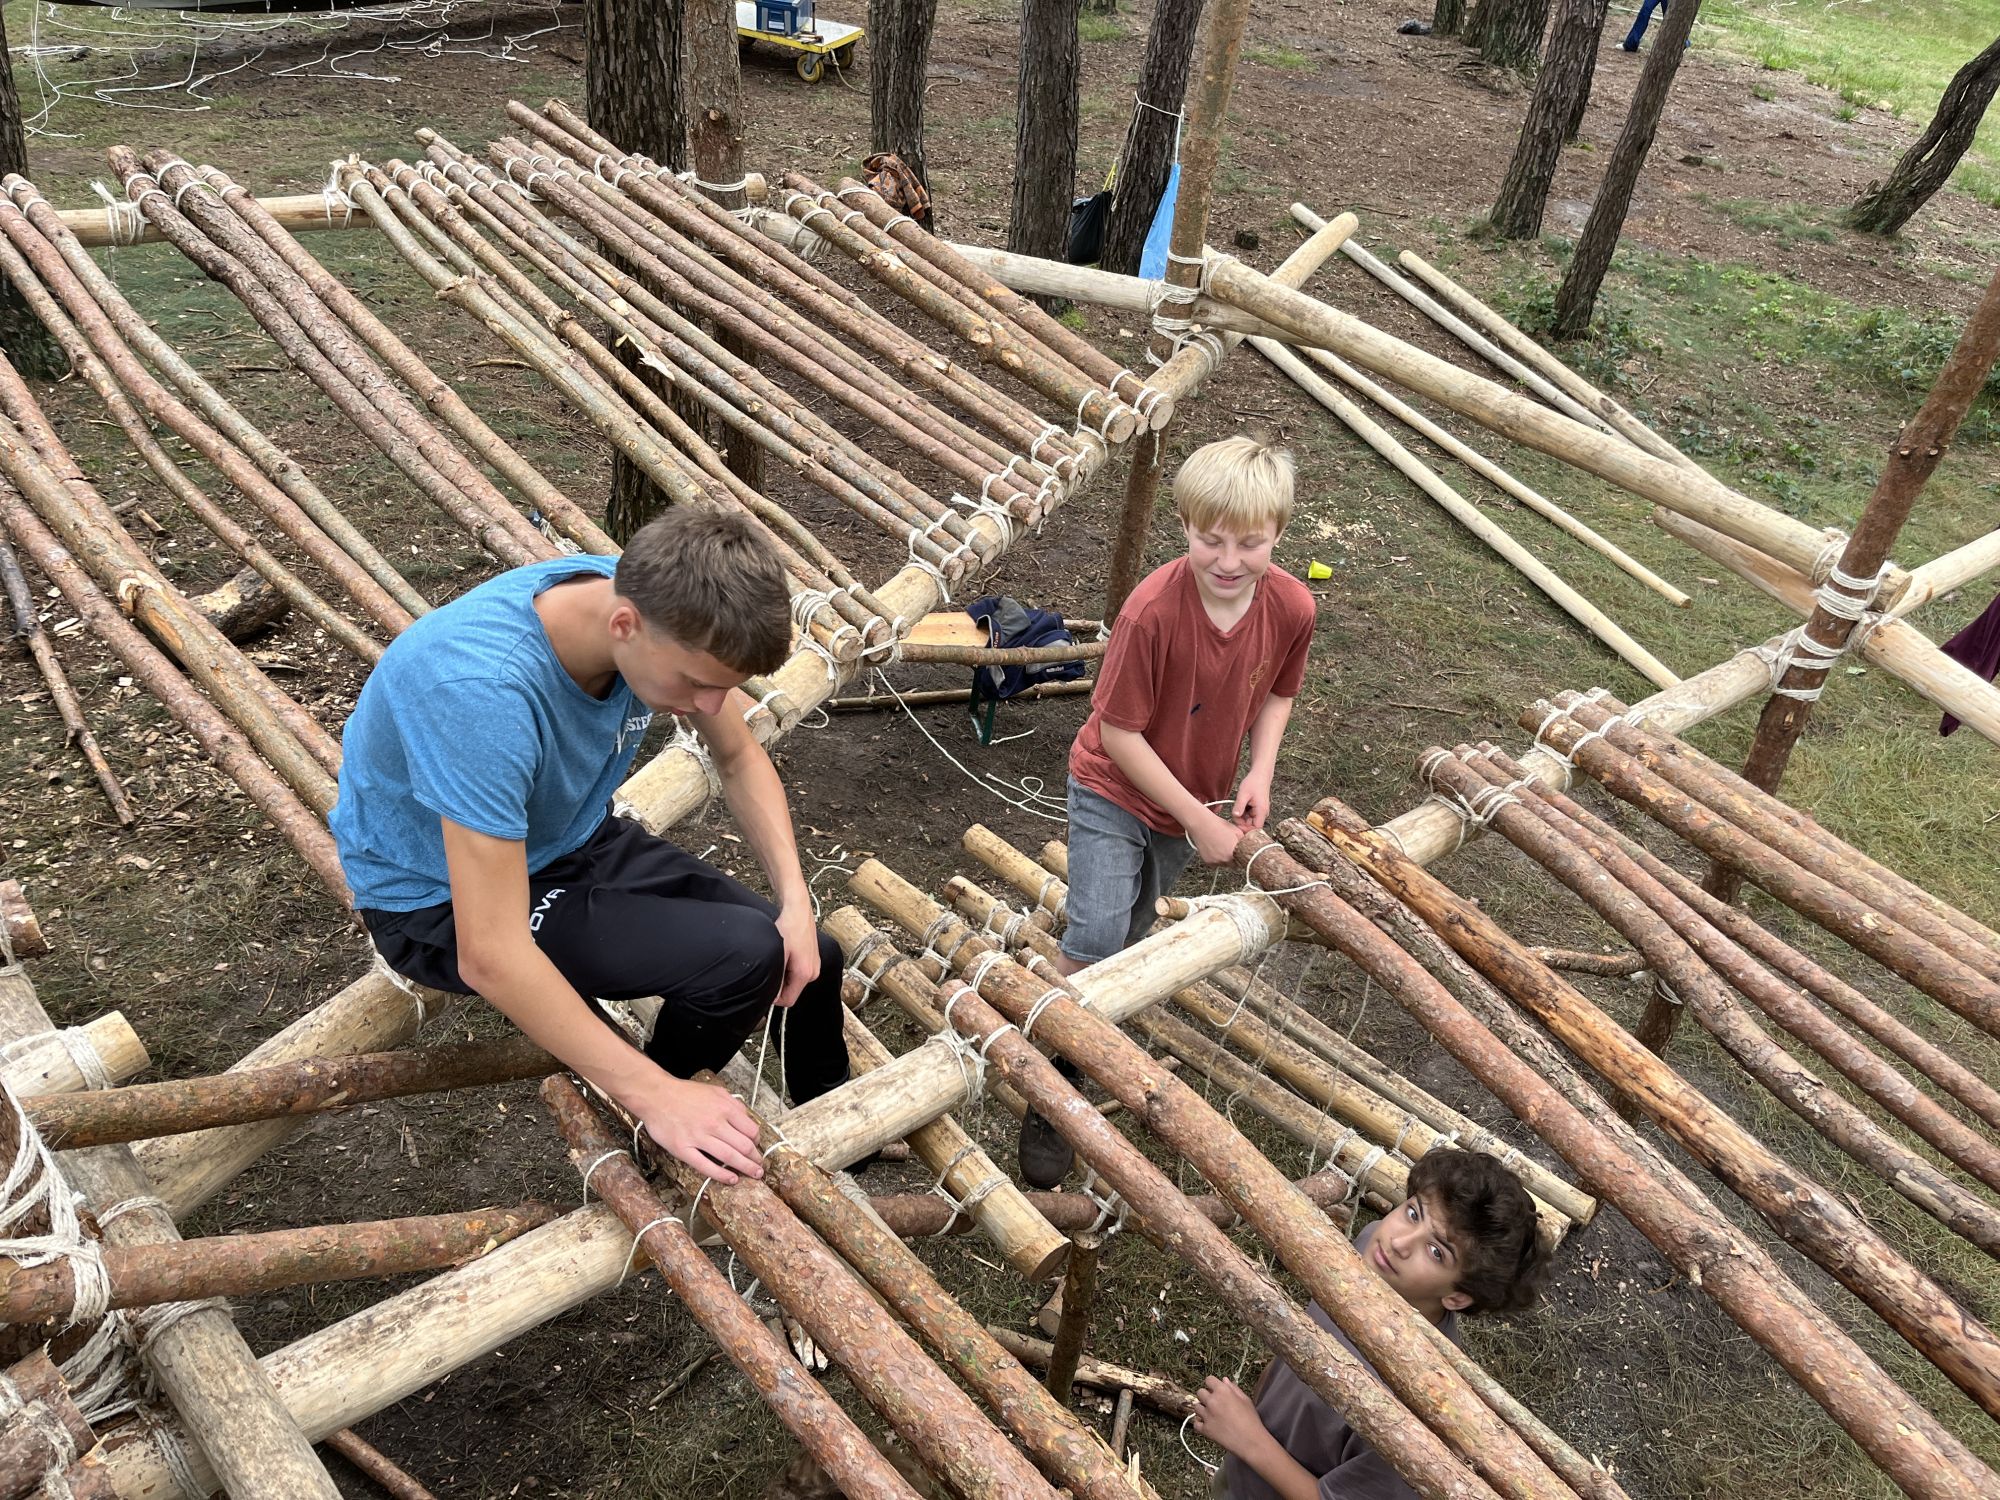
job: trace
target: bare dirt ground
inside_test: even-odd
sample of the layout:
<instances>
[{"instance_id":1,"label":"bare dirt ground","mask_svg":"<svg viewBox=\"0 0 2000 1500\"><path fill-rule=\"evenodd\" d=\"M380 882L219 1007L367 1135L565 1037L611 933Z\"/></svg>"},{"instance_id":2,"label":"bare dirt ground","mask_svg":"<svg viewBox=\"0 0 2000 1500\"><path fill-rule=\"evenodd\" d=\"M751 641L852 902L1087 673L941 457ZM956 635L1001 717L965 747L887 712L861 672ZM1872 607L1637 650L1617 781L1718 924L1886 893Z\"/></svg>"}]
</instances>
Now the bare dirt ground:
<instances>
[{"instance_id":1,"label":"bare dirt ground","mask_svg":"<svg viewBox=\"0 0 2000 1500\"><path fill-rule=\"evenodd\" d=\"M60 1022L122 1007L148 1041L158 1075L214 1070L360 972L364 948L300 865L82 635L60 643L145 820L129 834L114 830L23 658L5 658L0 872L24 880L58 948L31 973ZM1679 347L1643 282L1665 265L1743 268L1858 307L1932 318L1964 314L2000 243L2000 213L1947 193L1894 245L1838 231L1834 213L1895 157L1911 127L1872 110L1842 121L1835 96L1698 50L1683 71L1625 232L1637 257L1609 289L1630 330L1603 355L1629 394L1706 433L1755 401L1782 443L1837 425L1841 484L1803 490L1797 507L1816 523L1850 515L1908 402L1816 362L1749 359ZM1296 815L1330 789L1379 820L1415 800L1405 768L1425 744L1486 736L1519 744L1513 716L1535 694L1602 681L1630 697L1644 689L1244 353L1180 427L1175 452L1253 422L1296 444L1305 506L1284 564L1328 561L1314 664L1282 765L1276 807ZM1499 178L1526 95L1449 41L1396 36L1393 0L1257 5L1211 237L1268 266L1293 242L1286 206L1355 207L1376 250L1405 245L1455 265L1498 300L1560 256L1547 244L1496 256L1465 237ZM1474 1352L1639 1495L1888 1493L1834 1428L1720 1312L1610 1211L1566 1248L1546 1309L1472 1336ZM706 1341L647 1275L369 1420L363 1430L442 1495L755 1495L786 1459L786 1442L740 1378L718 1361L666 1399L659 1392ZM476 145L504 131L504 98L581 97L581 39L572 28L516 66L459 54L397 61L398 85L276 78L277 53L219 86L211 113L153 117L81 106L55 124L83 138L35 142L36 177L59 203L80 204L110 139L173 143L266 192L316 187L332 154L409 155L422 122ZM241 1179L194 1224L200 1233L376 1217L531 1197L574 1203L577 1185L529 1088L374 1106L320 1121ZM926 887L974 867L956 841L978 819L1030 849L1062 832L1047 803L974 784L902 717L867 715L793 737L780 752L818 892L837 903L843 868L868 851ZM221 293L164 250L115 252L109 263L174 338L318 469L372 536L394 538L434 599L477 581L478 559L378 466L350 453L345 427L297 390ZM1016 16L996 0L946 3L931 60L931 152L944 232L991 243L1002 235L1011 165ZM576 495L600 493L607 465L597 439L524 373L499 366L376 243L332 234L311 242ZM1194 1384L1262 1359L1188 1275L1128 1236L1118 1247L1095 1347ZM866 47L859 76L807 89L772 55L746 60L752 164L850 172L867 145ZM1287 953L1272 969L1385 1059L1531 1150L1534 1143L1429 1039L1333 962ZM1074 614L1095 614L1121 469L999 568L993 586ZM1008 742L980 751L955 712L928 717L930 731L976 769L1057 797L1080 700L1003 713ZM113 500L135 495L167 523L153 540L163 565L196 582L229 571L92 427L90 402L68 387L47 398ZM1590 946L1602 933L1497 850L1472 850L1446 871L1527 939ZM1094 186L1116 155L1144 37L1144 7L1086 50L1082 187ZM1692 622L1662 620L1636 588L1619 595L1629 622L1671 631L1686 672L1781 627L1772 610L1704 578ZM1582 149L1566 153L1547 229L1575 232L1639 66L1613 48L1603 56ZM385 1294L363 1285L295 1291L238 1309L253 1346L273 1349ZM1840 1187L1859 1187L1693 1038L1679 1057L1694 1080ZM289 625L255 652L330 725L344 716L356 678ZM964 1240L935 1248L934 1264L982 1316L1019 1323L1035 1296ZM1638 502L1570 479L1565 495L1655 566L1701 572L1646 529ZM1196 1496L1204 1479L1164 1419L1141 1418L1135 1441L1163 1496ZM1934 851L1940 888L1993 844L1948 815L1897 833L1909 851ZM1391 330L1445 353L1442 338L1345 266L1320 288ZM1824 1277L1780 1255L1905 1380L1915 1365ZM1989 514L1995 457L1983 447L1941 532ZM828 538L877 577L898 551L827 518ZM1093 312L1091 336L1130 357L1137 324ZM1839 781L1832 733L1799 772L1814 787ZM1995 1311L1991 1274L1950 1281L1975 1313ZM731 856L725 820L684 829L689 846ZM1578 582L1616 593L1616 576L1578 555L1563 565ZM1960 1429L1991 1448L1977 1417L1927 1386ZM498 1020L477 1008L431 1033L492 1032ZM872 1189L927 1186L914 1169L877 1168ZM1866 727L1918 718L1869 696ZM904 671L899 687L957 683L958 673ZM982 1130L1003 1161L1012 1148L995 1110ZM1605 986L1607 1004L1629 1014L1639 997ZM1304 1154L1272 1141L1273 1158L1302 1170ZM1151 556L1172 555L1164 523Z\"/></svg>"}]
</instances>

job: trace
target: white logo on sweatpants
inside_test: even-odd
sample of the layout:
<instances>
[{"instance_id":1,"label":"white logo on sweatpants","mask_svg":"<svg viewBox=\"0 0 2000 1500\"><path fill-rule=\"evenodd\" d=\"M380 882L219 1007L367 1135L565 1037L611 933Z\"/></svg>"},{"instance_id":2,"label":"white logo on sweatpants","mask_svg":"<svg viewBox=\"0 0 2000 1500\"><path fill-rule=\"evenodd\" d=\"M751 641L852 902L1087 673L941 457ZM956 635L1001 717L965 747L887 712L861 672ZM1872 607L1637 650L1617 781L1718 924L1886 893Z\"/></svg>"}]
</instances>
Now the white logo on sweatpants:
<instances>
[{"instance_id":1,"label":"white logo on sweatpants","mask_svg":"<svg viewBox=\"0 0 2000 1500\"><path fill-rule=\"evenodd\" d=\"M537 904L530 917L529 922L531 933L538 932L554 901L565 893L565 888L558 887L549 889Z\"/></svg>"}]
</instances>

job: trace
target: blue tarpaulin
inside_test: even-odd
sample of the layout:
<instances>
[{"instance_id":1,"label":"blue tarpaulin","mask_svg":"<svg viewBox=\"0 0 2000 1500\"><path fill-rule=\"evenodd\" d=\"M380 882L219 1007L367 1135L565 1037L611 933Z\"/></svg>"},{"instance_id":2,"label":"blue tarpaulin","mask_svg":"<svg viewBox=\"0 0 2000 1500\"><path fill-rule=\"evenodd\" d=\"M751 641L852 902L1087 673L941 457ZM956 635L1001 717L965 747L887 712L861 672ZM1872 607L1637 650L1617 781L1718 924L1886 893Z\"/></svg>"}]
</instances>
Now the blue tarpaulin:
<instances>
[{"instance_id":1,"label":"blue tarpaulin","mask_svg":"<svg viewBox=\"0 0 2000 1500\"><path fill-rule=\"evenodd\" d=\"M1143 247L1139 275L1148 279L1161 279L1165 274L1181 169L1177 160L1171 167L1169 176Z\"/></svg>"}]
</instances>

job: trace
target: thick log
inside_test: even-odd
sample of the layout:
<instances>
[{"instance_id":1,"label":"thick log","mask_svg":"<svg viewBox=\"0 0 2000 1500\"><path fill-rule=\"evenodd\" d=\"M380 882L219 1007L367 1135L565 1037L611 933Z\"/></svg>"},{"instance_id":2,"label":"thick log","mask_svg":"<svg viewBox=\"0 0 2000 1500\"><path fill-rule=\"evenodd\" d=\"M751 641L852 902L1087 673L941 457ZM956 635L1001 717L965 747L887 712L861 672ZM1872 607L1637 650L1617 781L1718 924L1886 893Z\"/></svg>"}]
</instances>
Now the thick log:
<instances>
[{"instance_id":1,"label":"thick log","mask_svg":"<svg viewBox=\"0 0 2000 1500\"><path fill-rule=\"evenodd\" d=\"M1329 383L1283 346L1253 337L1252 345L1457 521L1496 552L1560 608L1656 687L1673 687L1681 679L1538 558L1451 487Z\"/></svg>"},{"instance_id":2,"label":"thick log","mask_svg":"<svg viewBox=\"0 0 2000 1500\"><path fill-rule=\"evenodd\" d=\"M1870 613L1868 629L1858 645L1863 659L1903 681L1918 694L1995 744L2000 744L2000 689L1945 654L1919 629L1899 617ZM1813 587L1802 571L1689 518L1656 510L1654 522L1804 617L1815 609ZM1887 583L1876 601L1878 609L1891 605Z\"/></svg>"},{"instance_id":3,"label":"thick log","mask_svg":"<svg viewBox=\"0 0 2000 1500\"><path fill-rule=\"evenodd\" d=\"M239 643L261 633L282 618L290 608L291 601L253 568L246 568L218 587L189 599L228 640Z\"/></svg>"},{"instance_id":4,"label":"thick log","mask_svg":"<svg viewBox=\"0 0 2000 1500\"><path fill-rule=\"evenodd\" d=\"M766 1184L852 1267L952 1366L1024 1446L1050 1480L1086 1500L1137 1500L1145 1491L1127 1478L1099 1440L1007 1354L935 1279L924 1263L847 1197L822 1173L767 1129Z\"/></svg>"},{"instance_id":5,"label":"thick log","mask_svg":"<svg viewBox=\"0 0 2000 1500\"><path fill-rule=\"evenodd\" d=\"M1315 844L1319 884L1277 899L1370 973L1453 1056L1570 1164L1582 1182L1621 1212L1676 1268L1713 1297L1911 1496L1997 1496L2000 1481L1970 1450L1889 1378L1774 1262L1617 1117L1534 1027L1525 1025L1472 966L1472 957L1498 951L1527 974L1547 974L1489 917L1420 868L1345 807L1322 801L1311 824L1286 824L1286 836ZM1279 888L1312 882L1317 871L1268 851L1268 841L1251 838L1243 852L1258 859L1258 877ZM1592 1011L1580 995L1567 1010ZM1543 992L1567 988L1550 975ZM1628 1053L1648 1055L1626 1037Z\"/></svg>"},{"instance_id":6,"label":"thick log","mask_svg":"<svg viewBox=\"0 0 2000 1500\"><path fill-rule=\"evenodd\" d=\"M334 1109L364 1102L544 1077L561 1067L554 1057L517 1034L499 1041L463 1043L423 1050L309 1059L203 1077L23 1100L23 1109L52 1146L71 1150Z\"/></svg>"},{"instance_id":7,"label":"thick log","mask_svg":"<svg viewBox=\"0 0 2000 1500\"><path fill-rule=\"evenodd\" d=\"M22 887L17 880L0 880L0 926L4 926L7 950L15 960L41 956L51 949Z\"/></svg>"},{"instance_id":8,"label":"thick log","mask_svg":"<svg viewBox=\"0 0 2000 1500\"><path fill-rule=\"evenodd\" d=\"M0 1081L18 1098L106 1088L146 1070L151 1060L145 1046L122 1012L112 1011L79 1027L42 1032L15 1040L0 1053Z\"/></svg>"},{"instance_id":9,"label":"thick log","mask_svg":"<svg viewBox=\"0 0 2000 1500\"><path fill-rule=\"evenodd\" d=\"M969 998L990 998L1023 1033L1024 1046L1038 1029L1050 1045L1117 1096L1150 1131L1185 1156L1250 1223L1344 1329L1378 1372L1445 1434L1500 1494L1568 1493L1538 1459L1453 1372L1438 1368L1433 1350L1417 1326L1426 1322L1364 1265L1352 1247L1229 1122L1098 1013L1085 1009L1070 986L1031 974L877 861L866 861L851 882L913 932L934 932L959 972L976 966L979 984L960 983L946 1004L954 1010ZM1065 1123L1037 1102L1037 1109L1068 1136Z\"/></svg>"},{"instance_id":10,"label":"thick log","mask_svg":"<svg viewBox=\"0 0 2000 1500\"><path fill-rule=\"evenodd\" d=\"M995 1500L1055 1500L1053 1490L855 1279L853 1273L799 1221L767 1182L748 1178L722 1185L676 1163L668 1163L667 1172L722 1235L741 1260L906 1441L924 1465L964 1496Z\"/></svg>"},{"instance_id":11,"label":"thick log","mask_svg":"<svg viewBox=\"0 0 2000 1500\"><path fill-rule=\"evenodd\" d=\"M1598 431L1377 330L1347 314L1278 284L1226 256L1212 263L1207 280L1212 295L1290 329L1298 342L1324 347L1377 374L1384 375L1512 439L1582 467L1605 480L1714 527L1802 570L1810 570L1825 544L1820 532L1723 486L1706 475L1643 453L1624 439ZM1905 578L1898 570L1885 585L1884 599L1899 598Z\"/></svg>"},{"instance_id":12,"label":"thick log","mask_svg":"<svg viewBox=\"0 0 2000 1500\"><path fill-rule=\"evenodd\" d=\"M1992 1034L2000 1035L2000 985L1950 953L1878 913L1840 887L1804 869L1705 808L1600 735L1589 736L1576 720L1543 701L1522 713L1523 727L1539 728L1539 738L1562 753L1574 753L1576 765L1618 797L1641 810L1714 859L1735 870L1780 901L1824 927Z\"/></svg>"},{"instance_id":13,"label":"thick log","mask_svg":"<svg viewBox=\"0 0 2000 1500\"><path fill-rule=\"evenodd\" d=\"M662 1202L625 1149L567 1077L554 1076L545 1083L542 1094L570 1148L571 1161L626 1224L678 1296L814 1458L851 1496L915 1500L914 1492L861 1431L760 1320L695 1243L686 1226Z\"/></svg>"},{"instance_id":14,"label":"thick log","mask_svg":"<svg viewBox=\"0 0 2000 1500\"><path fill-rule=\"evenodd\" d=\"M191 445L332 578L379 627L395 634L426 608L421 597L292 461L243 417L139 315L77 241L63 230L52 209L24 182L8 182L14 201L0 201L0 228L51 291L129 396L149 417ZM146 359L194 405L192 410L134 355Z\"/></svg>"},{"instance_id":15,"label":"thick log","mask_svg":"<svg viewBox=\"0 0 2000 1500\"><path fill-rule=\"evenodd\" d=\"M385 1277L465 1263L557 1217L555 1210L533 1203L509 1208L158 1243L108 1246L102 1253L113 1308L142 1307L171 1302L254 1295L293 1286ZM39 1324L69 1318L75 1303L74 1275L67 1261L29 1267L0 1258L0 1323Z\"/></svg>"},{"instance_id":16,"label":"thick log","mask_svg":"<svg viewBox=\"0 0 2000 1500\"><path fill-rule=\"evenodd\" d=\"M0 1476L0 1500L18 1500L37 1491L48 1471L66 1469L76 1453L89 1451L95 1440L92 1428L75 1405L63 1377L43 1347L6 1369L0 1390Z\"/></svg>"},{"instance_id":17,"label":"thick log","mask_svg":"<svg viewBox=\"0 0 2000 1500\"><path fill-rule=\"evenodd\" d=\"M1076 1368L1082 1356L1094 1308L1099 1268L1106 1237L1088 1230L1074 1237L1059 1294L1060 1308L1044 1383L1046 1389L1058 1399L1066 1401L1075 1380Z\"/></svg>"},{"instance_id":18,"label":"thick log","mask_svg":"<svg viewBox=\"0 0 2000 1500\"><path fill-rule=\"evenodd\" d=\"M1491 810L1492 826L1559 880L1647 956L1649 967L1744 1070L1821 1134L1883 1178L1891 1187L1989 1254L2000 1254L2000 1213L1891 1137L1773 1042L1739 1006L1711 965L1718 966L1770 1013L1809 1033L1850 1078L1887 1108L1891 1100L1950 1139L1965 1148L1971 1161L1990 1168L1993 1154L1968 1130L1953 1136L1940 1128L1955 1123L1933 1104L1928 1115L1915 1107L1919 1093L1683 905L1617 850L1563 820L1538 799L1487 790L1505 785L1497 769L1489 777L1438 749L1425 757L1426 775L1440 790ZM1883 1240L1857 1243L1845 1252L1860 1269L1847 1275L1899 1277L1932 1306L1944 1297ZM1800 1177L1790 1196L1796 1201L1832 1200L1831 1192ZM1651 903L1656 900L1694 932L1687 936ZM1863 1264L1869 1254L1888 1267L1886 1273Z\"/></svg>"}]
</instances>

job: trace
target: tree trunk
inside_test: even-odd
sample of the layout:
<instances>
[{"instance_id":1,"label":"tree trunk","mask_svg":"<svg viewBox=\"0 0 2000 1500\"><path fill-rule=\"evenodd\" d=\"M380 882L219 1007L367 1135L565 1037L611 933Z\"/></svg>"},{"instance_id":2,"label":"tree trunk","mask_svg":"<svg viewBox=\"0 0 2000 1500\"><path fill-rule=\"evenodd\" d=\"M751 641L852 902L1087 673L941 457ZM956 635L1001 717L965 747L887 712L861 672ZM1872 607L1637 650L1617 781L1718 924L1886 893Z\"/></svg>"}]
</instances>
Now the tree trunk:
<instances>
[{"instance_id":1,"label":"tree trunk","mask_svg":"<svg viewBox=\"0 0 2000 1500\"><path fill-rule=\"evenodd\" d=\"M1580 117L1579 98L1586 92L1594 67L1607 0L1563 0L1517 143L1489 220L1496 234L1507 239L1535 238L1540 232L1546 203L1572 117Z\"/></svg>"},{"instance_id":2,"label":"tree trunk","mask_svg":"<svg viewBox=\"0 0 2000 1500\"><path fill-rule=\"evenodd\" d=\"M1440 36L1457 35L1465 24L1466 0L1435 0L1432 26L1433 34Z\"/></svg>"},{"instance_id":3,"label":"tree trunk","mask_svg":"<svg viewBox=\"0 0 2000 1500\"><path fill-rule=\"evenodd\" d=\"M1531 71L1537 66L1549 10L1549 0L1482 0L1465 33L1467 43L1478 48L1483 60L1498 67Z\"/></svg>"},{"instance_id":4,"label":"tree trunk","mask_svg":"<svg viewBox=\"0 0 2000 1500\"><path fill-rule=\"evenodd\" d=\"M56 345L5 277L0 275L0 347L20 372L36 378L56 379L68 369ZM0 174L29 175L22 112L14 81L4 25L0 20Z\"/></svg>"},{"instance_id":5,"label":"tree trunk","mask_svg":"<svg viewBox=\"0 0 2000 1500\"><path fill-rule=\"evenodd\" d=\"M1607 13L1609 0L1593 0L1588 47L1588 62L1580 66L1579 83L1572 102L1563 135L1564 143L1573 143L1578 139L1594 83L1596 63Z\"/></svg>"},{"instance_id":6,"label":"tree trunk","mask_svg":"<svg viewBox=\"0 0 2000 1500\"><path fill-rule=\"evenodd\" d=\"M1020 13L1020 63L1017 96L1016 157L1007 245L1008 251L1058 261L1066 259L1068 218L1075 180L1080 101L1079 0L1023 0Z\"/></svg>"},{"instance_id":7,"label":"tree trunk","mask_svg":"<svg viewBox=\"0 0 2000 1500\"><path fill-rule=\"evenodd\" d=\"M643 154L677 172L686 166L686 129L681 84L682 0L652 0L643 4L623 4L616 0L585 0L586 110L590 125L627 151ZM661 509L664 502L640 468L621 453L614 453L611 490L605 510L606 530L621 543ZM637 371L636 356L627 359Z\"/></svg>"},{"instance_id":8,"label":"tree trunk","mask_svg":"<svg viewBox=\"0 0 2000 1500\"><path fill-rule=\"evenodd\" d=\"M1114 198L1099 264L1103 269L1129 275L1138 272L1144 243L1166 187L1179 134L1179 119L1204 0L1158 0L1148 37L1131 124L1117 165Z\"/></svg>"},{"instance_id":9,"label":"tree trunk","mask_svg":"<svg viewBox=\"0 0 2000 1500\"><path fill-rule=\"evenodd\" d=\"M868 24L870 43L871 140L873 151L896 153L928 190L924 145L924 99L929 52L938 0L870 0Z\"/></svg>"},{"instance_id":10,"label":"tree trunk","mask_svg":"<svg viewBox=\"0 0 2000 1500\"><path fill-rule=\"evenodd\" d=\"M1983 116L2000 87L2000 42L1999 38L1969 62L1953 77L1929 126L1900 159L1885 183L1871 184L1850 210L1849 223L1858 230L1893 236L1944 185L1972 141Z\"/></svg>"},{"instance_id":11,"label":"tree trunk","mask_svg":"<svg viewBox=\"0 0 2000 1500\"><path fill-rule=\"evenodd\" d=\"M1700 8L1700 0L1682 0L1668 9L1658 41L1646 59L1623 131L1608 163L1604 179L1557 296L1553 332L1558 339L1576 339L1587 334L1597 295L1612 258L1641 168L1650 149L1666 99Z\"/></svg>"}]
</instances>

